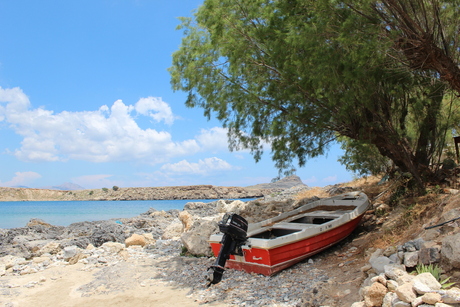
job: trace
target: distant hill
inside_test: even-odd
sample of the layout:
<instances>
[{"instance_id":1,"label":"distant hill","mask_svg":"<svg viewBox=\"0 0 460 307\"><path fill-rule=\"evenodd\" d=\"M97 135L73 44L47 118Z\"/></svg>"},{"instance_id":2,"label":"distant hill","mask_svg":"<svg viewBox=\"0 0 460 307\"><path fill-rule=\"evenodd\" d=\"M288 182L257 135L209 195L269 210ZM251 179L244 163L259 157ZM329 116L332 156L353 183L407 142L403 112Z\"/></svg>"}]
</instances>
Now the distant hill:
<instances>
[{"instance_id":1,"label":"distant hill","mask_svg":"<svg viewBox=\"0 0 460 307\"><path fill-rule=\"evenodd\" d=\"M82 190L86 189L85 188L77 184L67 182L57 186L52 186L42 187L39 189L61 190L66 191Z\"/></svg>"},{"instance_id":2,"label":"distant hill","mask_svg":"<svg viewBox=\"0 0 460 307\"><path fill-rule=\"evenodd\" d=\"M268 189L288 189L292 187L301 185L303 186L307 186L301 181L300 177L299 177L295 175L291 175L291 176L286 177L272 183L266 183L249 186L247 188Z\"/></svg>"}]
</instances>

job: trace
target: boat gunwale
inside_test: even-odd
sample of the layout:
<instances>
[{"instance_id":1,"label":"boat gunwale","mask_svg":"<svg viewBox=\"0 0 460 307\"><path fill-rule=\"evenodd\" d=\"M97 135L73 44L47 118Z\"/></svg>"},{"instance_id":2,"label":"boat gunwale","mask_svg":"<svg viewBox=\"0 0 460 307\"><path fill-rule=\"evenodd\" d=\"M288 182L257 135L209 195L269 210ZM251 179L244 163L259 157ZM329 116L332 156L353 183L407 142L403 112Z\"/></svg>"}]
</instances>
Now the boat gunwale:
<instances>
[{"instance_id":1,"label":"boat gunwale","mask_svg":"<svg viewBox=\"0 0 460 307\"><path fill-rule=\"evenodd\" d=\"M278 247L308 239L342 226L362 216L369 206L368 196L361 192L355 191L356 192L347 193L326 199L321 199L304 205L292 211L286 212L281 214L276 217L261 221L250 225L257 225L248 228L248 239L245 245L242 246L243 249L249 249L254 248L270 250ZM294 226L288 228L276 227L277 224L282 225L284 221L293 220L305 216L309 213L317 211L305 212L311 209L321 206L329 206L324 204L325 202L332 203L338 200L343 200L351 195L354 195L352 202L359 201L354 210L342 214L338 217L322 224L303 224L299 223L299 231L289 234L270 239L254 238L249 237L254 235L259 234L271 229L295 229ZM209 243L216 243L221 242L222 234L216 234L210 236ZM304 228L300 226L305 225ZM345 199L349 201L351 199ZM335 207L331 205L329 207Z\"/></svg>"}]
</instances>

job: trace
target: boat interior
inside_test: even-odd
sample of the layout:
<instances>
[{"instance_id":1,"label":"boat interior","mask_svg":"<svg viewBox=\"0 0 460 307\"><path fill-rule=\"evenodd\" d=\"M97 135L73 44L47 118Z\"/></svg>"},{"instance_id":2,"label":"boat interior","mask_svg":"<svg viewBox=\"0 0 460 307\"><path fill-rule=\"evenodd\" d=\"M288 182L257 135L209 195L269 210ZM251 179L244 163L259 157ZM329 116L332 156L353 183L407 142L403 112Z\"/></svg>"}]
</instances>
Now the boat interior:
<instances>
[{"instance_id":1,"label":"boat interior","mask_svg":"<svg viewBox=\"0 0 460 307\"><path fill-rule=\"evenodd\" d=\"M265 239L269 240L288 235L310 228L330 222L354 210L356 206L349 205L351 206L321 206L291 216L287 217L260 229L257 233L249 234L248 238Z\"/></svg>"}]
</instances>

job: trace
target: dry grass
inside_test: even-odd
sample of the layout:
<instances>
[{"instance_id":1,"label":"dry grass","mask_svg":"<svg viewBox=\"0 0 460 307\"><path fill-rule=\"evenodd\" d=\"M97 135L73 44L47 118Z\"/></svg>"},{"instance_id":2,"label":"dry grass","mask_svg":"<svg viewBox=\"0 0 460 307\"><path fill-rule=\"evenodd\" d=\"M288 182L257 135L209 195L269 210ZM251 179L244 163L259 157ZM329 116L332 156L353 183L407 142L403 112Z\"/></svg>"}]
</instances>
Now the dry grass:
<instances>
[{"instance_id":1,"label":"dry grass","mask_svg":"<svg viewBox=\"0 0 460 307\"><path fill-rule=\"evenodd\" d=\"M313 187L313 188L299 192L295 197L295 198L297 201L302 199L315 197L324 198L330 197L329 193L326 192L323 188L317 187Z\"/></svg>"}]
</instances>

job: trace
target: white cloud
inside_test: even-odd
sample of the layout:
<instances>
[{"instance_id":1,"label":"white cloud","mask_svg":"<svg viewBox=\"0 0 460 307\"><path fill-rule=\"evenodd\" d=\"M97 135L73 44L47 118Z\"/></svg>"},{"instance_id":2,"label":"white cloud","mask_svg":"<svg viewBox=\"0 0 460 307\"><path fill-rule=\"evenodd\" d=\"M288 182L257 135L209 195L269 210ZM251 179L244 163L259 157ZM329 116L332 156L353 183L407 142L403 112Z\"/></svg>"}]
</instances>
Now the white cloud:
<instances>
[{"instance_id":1,"label":"white cloud","mask_svg":"<svg viewBox=\"0 0 460 307\"><path fill-rule=\"evenodd\" d=\"M161 167L161 170L169 173L186 174L194 174L205 175L216 172L233 170L234 169L238 169L225 161L216 157L208 158L203 160L199 160L198 163L193 163L183 160L177 163L171 164L166 164Z\"/></svg>"},{"instance_id":2,"label":"white cloud","mask_svg":"<svg viewBox=\"0 0 460 307\"><path fill-rule=\"evenodd\" d=\"M213 152L222 151L228 151L228 139L227 132L228 132L226 128L219 127L215 127L210 129L201 129L200 134L196 138L199 143L202 150L205 151L215 151Z\"/></svg>"},{"instance_id":3,"label":"white cloud","mask_svg":"<svg viewBox=\"0 0 460 307\"><path fill-rule=\"evenodd\" d=\"M160 122L163 120L167 125L172 125L174 118L172 111L168 104L164 102L159 98L153 97L146 98L142 98L136 103L134 107L136 111L140 114L152 117L155 121Z\"/></svg>"},{"instance_id":4,"label":"white cloud","mask_svg":"<svg viewBox=\"0 0 460 307\"><path fill-rule=\"evenodd\" d=\"M0 184L3 186L11 187L18 186L26 186L31 182L42 177L41 175L35 172L30 171L28 172L16 172L14 177L10 181L3 183Z\"/></svg>"},{"instance_id":5,"label":"white cloud","mask_svg":"<svg viewBox=\"0 0 460 307\"><path fill-rule=\"evenodd\" d=\"M163 121L167 124L172 124L174 118L168 104L155 97L141 98L134 106L125 104L120 100L115 101L111 107L103 105L96 111L72 112L65 111L55 114L51 111L42 108L32 109L28 98L20 88L4 89L0 88L0 102L6 102L5 106L0 103L0 118L10 125L23 139L20 147L14 153L19 160L26 161L65 161L71 159L83 160L92 162L137 161L151 164L164 163L173 157L188 155L198 152L200 148L195 140L187 140L180 142L174 142L170 133L153 129L141 129L136 122L132 114L134 111L138 114L152 117L156 121Z\"/></svg>"}]
</instances>

